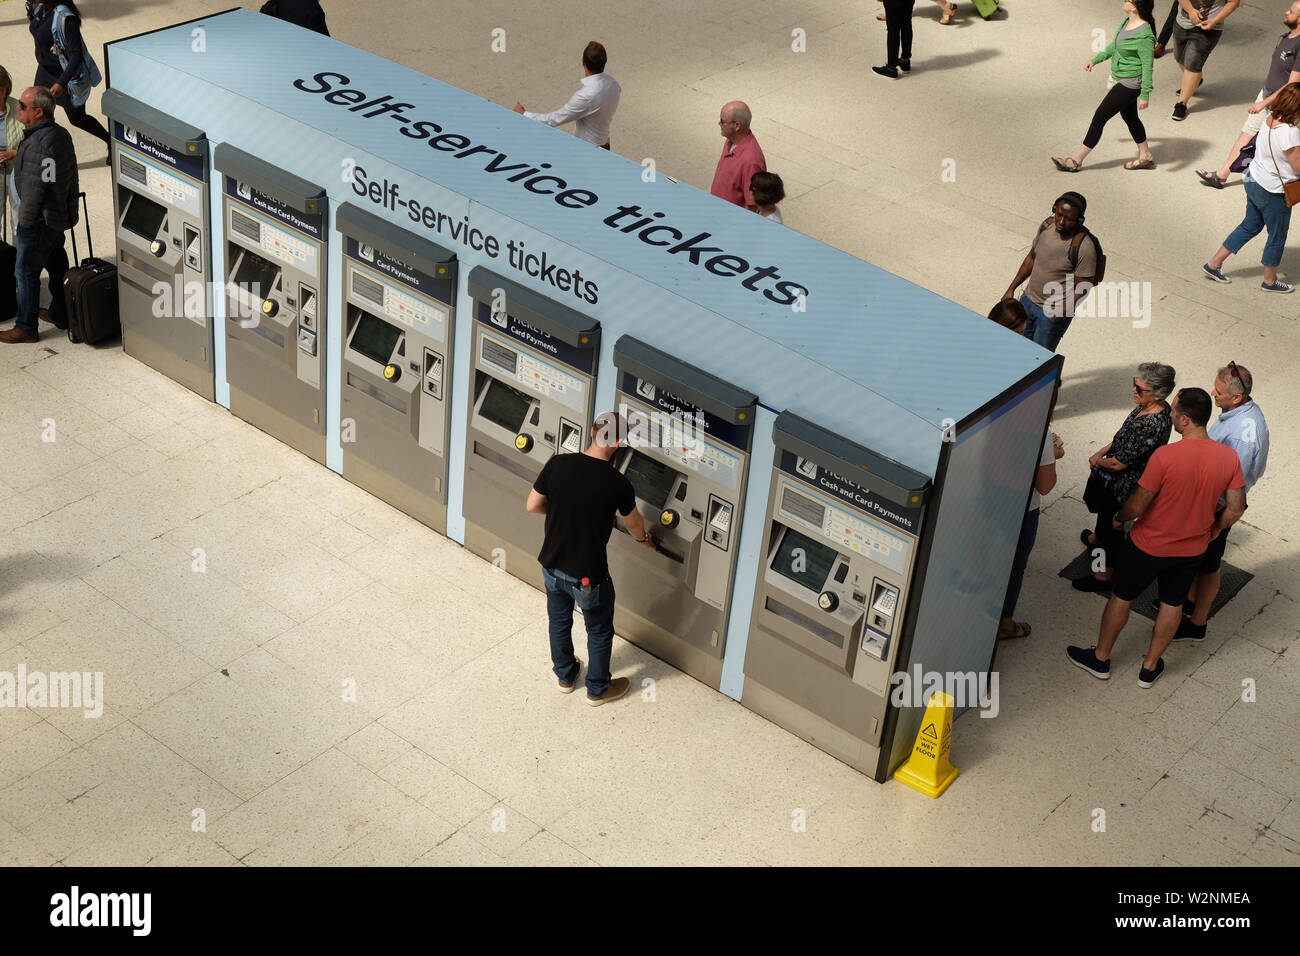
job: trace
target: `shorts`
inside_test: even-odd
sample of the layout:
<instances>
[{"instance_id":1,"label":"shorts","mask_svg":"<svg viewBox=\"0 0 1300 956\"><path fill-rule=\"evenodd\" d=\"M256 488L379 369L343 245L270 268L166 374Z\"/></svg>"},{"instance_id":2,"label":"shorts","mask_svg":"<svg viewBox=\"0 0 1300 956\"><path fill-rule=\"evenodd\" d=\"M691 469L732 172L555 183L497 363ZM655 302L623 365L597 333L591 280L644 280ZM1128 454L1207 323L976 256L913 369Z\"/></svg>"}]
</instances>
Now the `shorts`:
<instances>
[{"instance_id":1,"label":"shorts","mask_svg":"<svg viewBox=\"0 0 1300 956\"><path fill-rule=\"evenodd\" d=\"M1209 543L1204 554L1200 557L1197 574L1210 574L1220 570L1230 528L1225 530ZM1214 517L1217 524L1220 512Z\"/></svg>"},{"instance_id":2,"label":"shorts","mask_svg":"<svg viewBox=\"0 0 1300 956\"><path fill-rule=\"evenodd\" d=\"M1264 119L1268 116L1271 111L1267 108L1256 113L1248 113L1245 124L1243 126L1241 132L1245 134L1256 135L1261 130ZM1261 89L1257 97L1256 102L1266 98L1265 92Z\"/></svg>"},{"instance_id":3,"label":"shorts","mask_svg":"<svg viewBox=\"0 0 1300 956\"><path fill-rule=\"evenodd\" d=\"M1197 27L1187 29L1176 23L1172 37L1176 61L1187 70L1194 73L1201 73L1205 62L1221 38L1222 30L1205 31Z\"/></svg>"},{"instance_id":4,"label":"shorts","mask_svg":"<svg viewBox=\"0 0 1300 956\"><path fill-rule=\"evenodd\" d=\"M1161 603L1181 607L1188 594L1202 559L1202 555L1167 557L1150 555L1138 548L1131 539L1126 539L1120 551L1111 584L1112 594L1121 600L1132 603L1153 580L1158 580L1158 594Z\"/></svg>"}]
</instances>

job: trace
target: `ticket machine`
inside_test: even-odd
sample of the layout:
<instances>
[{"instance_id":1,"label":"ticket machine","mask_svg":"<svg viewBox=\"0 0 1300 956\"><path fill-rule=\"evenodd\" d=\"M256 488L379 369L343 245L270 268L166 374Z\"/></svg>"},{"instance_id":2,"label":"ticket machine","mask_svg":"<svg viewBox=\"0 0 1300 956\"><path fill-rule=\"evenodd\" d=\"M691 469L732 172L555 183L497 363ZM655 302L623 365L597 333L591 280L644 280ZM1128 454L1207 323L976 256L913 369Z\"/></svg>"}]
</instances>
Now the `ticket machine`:
<instances>
[{"instance_id":1,"label":"ticket machine","mask_svg":"<svg viewBox=\"0 0 1300 956\"><path fill-rule=\"evenodd\" d=\"M226 282L226 374L230 389L230 410L242 419L321 463L325 463L325 383L326 311L324 299L327 254L324 229L328 201L324 190L223 142L214 152L214 166L224 174L223 214L225 237L223 256Z\"/></svg>"},{"instance_id":2,"label":"ticket machine","mask_svg":"<svg viewBox=\"0 0 1300 956\"><path fill-rule=\"evenodd\" d=\"M338 208L335 221L343 240L343 289L345 317L340 430L344 477L440 532L446 532L447 440L449 432L449 374L456 289L456 258L452 252L397 227L347 202Z\"/></svg>"},{"instance_id":3,"label":"ticket machine","mask_svg":"<svg viewBox=\"0 0 1300 956\"><path fill-rule=\"evenodd\" d=\"M119 303L124 351L211 401L214 397L210 283L211 265L207 159L209 146L205 133L116 91L110 89L103 94L103 111L111 121Z\"/></svg>"},{"instance_id":4,"label":"ticket machine","mask_svg":"<svg viewBox=\"0 0 1300 956\"><path fill-rule=\"evenodd\" d=\"M905 668L920 588L911 587L918 562L918 546L931 488L929 478L785 411L778 416L773 430L776 450L761 559L744 665L743 704L881 782L887 778L891 742L886 739L892 673Z\"/></svg>"},{"instance_id":5,"label":"ticket machine","mask_svg":"<svg viewBox=\"0 0 1300 956\"><path fill-rule=\"evenodd\" d=\"M618 594L614 626L619 634L715 689L720 683L757 397L625 334L614 345L614 362L618 371L617 406L627 421L628 440L613 461L631 481L645 523L657 545L654 552L635 542L621 524L608 549L610 567Z\"/></svg>"},{"instance_id":6,"label":"ticket machine","mask_svg":"<svg viewBox=\"0 0 1300 956\"><path fill-rule=\"evenodd\" d=\"M473 269L467 278L474 311L472 354L472 406L467 436L463 510L466 522L465 545L535 587L542 588L542 575L537 560L543 537L544 522L524 510L529 489L550 457L559 452L581 452L586 446L592 423L596 364L601 330L598 322L480 267Z\"/></svg>"}]
</instances>

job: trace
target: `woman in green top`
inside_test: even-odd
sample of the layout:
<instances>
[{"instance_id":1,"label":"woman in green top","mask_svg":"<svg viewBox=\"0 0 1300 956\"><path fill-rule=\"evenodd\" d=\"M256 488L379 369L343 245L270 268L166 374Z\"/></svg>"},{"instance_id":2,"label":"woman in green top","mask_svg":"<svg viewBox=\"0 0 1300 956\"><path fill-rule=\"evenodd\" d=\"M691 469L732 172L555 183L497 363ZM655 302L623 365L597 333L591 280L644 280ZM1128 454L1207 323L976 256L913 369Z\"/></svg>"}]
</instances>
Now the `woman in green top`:
<instances>
[{"instance_id":1,"label":"woman in green top","mask_svg":"<svg viewBox=\"0 0 1300 956\"><path fill-rule=\"evenodd\" d=\"M1077 173L1083 161L1099 142L1106 123L1118 113L1123 117L1138 149L1138 157L1124 165L1128 170L1155 169L1155 162L1148 145L1146 132L1139 116L1139 110L1146 109L1152 89L1154 50L1156 39L1153 23L1153 0L1124 0L1123 7L1127 15L1109 46L1086 64L1085 69L1090 72L1095 64L1111 60L1111 87L1096 111L1082 145L1073 156L1064 158L1051 157L1058 170Z\"/></svg>"}]
</instances>

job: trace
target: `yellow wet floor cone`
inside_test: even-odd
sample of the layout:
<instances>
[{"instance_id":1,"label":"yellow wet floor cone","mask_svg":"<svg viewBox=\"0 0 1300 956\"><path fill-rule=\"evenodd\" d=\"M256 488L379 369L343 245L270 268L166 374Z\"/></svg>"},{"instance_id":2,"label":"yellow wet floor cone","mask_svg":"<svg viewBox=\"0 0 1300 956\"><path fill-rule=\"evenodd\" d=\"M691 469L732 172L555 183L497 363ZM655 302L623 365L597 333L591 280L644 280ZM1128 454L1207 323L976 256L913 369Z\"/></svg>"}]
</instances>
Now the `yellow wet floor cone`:
<instances>
[{"instance_id":1,"label":"yellow wet floor cone","mask_svg":"<svg viewBox=\"0 0 1300 956\"><path fill-rule=\"evenodd\" d=\"M958 771L949 760L954 704L953 696L938 691L931 698L926 708L921 727L917 735L912 754L894 774L895 780L937 799L958 775Z\"/></svg>"}]
</instances>

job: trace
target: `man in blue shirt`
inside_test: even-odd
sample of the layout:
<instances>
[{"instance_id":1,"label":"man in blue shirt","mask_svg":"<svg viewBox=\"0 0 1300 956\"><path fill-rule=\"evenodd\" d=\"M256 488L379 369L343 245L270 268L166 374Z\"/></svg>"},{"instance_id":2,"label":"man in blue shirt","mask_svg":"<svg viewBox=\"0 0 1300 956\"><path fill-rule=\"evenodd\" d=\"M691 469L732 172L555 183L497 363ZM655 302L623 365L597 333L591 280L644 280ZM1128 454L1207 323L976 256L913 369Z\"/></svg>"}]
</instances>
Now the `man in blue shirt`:
<instances>
[{"instance_id":1,"label":"man in blue shirt","mask_svg":"<svg viewBox=\"0 0 1300 956\"><path fill-rule=\"evenodd\" d=\"M1210 438L1233 449L1238 454L1248 493L1265 471L1269 447L1269 433L1263 413L1250 397L1254 379L1248 369L1232 362L1218 371L1211 397L1220 410L1219 418L1207 429ZM1212 540L1202 558L1198 573L1191 587L1185 609L1190 608L1190 616L1181 621L1175 640L1203 641L1206 635L1208 615L1221 583L1220 567L1229 531L1224 531ZM1224 500L1220 499L1218 510L1223 510Z\"/></svg>"}]
</instances>

